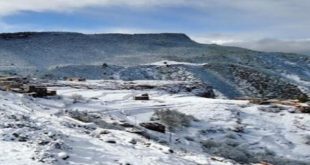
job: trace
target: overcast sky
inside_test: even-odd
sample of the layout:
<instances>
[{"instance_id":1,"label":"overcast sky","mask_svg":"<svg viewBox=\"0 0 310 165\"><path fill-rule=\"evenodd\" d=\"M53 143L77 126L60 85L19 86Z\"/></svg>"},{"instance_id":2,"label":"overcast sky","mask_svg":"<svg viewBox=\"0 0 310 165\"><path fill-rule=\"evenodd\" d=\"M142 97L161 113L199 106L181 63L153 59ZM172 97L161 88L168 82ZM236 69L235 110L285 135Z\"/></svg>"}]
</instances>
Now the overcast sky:
<instances>
[{"instance_id":1,"label":"overcast sky","mask_svg":"<svg viewBox=\"0 0 310 165\"><path fill-rule=\"evenodd\" d=\"M304 52L310 53L310 0L0 0L0 32L6 32L29 31L72 31L88 33L143 33L174 32L185 33L198 42L240 46L253 49L269 51Z\"/></svg>"}]
</instances>

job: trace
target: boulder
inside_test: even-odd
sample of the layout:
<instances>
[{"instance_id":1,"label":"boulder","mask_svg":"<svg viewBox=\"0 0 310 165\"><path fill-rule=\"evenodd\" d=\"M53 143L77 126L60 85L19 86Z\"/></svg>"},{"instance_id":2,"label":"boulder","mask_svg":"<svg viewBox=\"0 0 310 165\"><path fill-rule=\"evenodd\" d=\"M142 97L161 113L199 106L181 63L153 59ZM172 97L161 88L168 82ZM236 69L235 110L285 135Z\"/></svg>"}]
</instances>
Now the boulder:
<instances>
[{"instance_id":1,"label":"boulder","mask_svg":"<svg viewBox=\"0 0 310 165\"><path fill-rule=\"evenodd\" d=\"M299 106L298 109L303 113L310 113L310 106Z\"/></svg>"},{"instance_id":2,"label":"boulder","mask_svg":"<svg viewBox=\"0 0 310 165\"><path fill-rule=\"evenodd\" d=\"M141 126L147 129L155 131L162 133L165 133L166 131L166 127L162 124L155 122L149 122L145 123L140 123L140 127Z\"/></svg>"}]
</instances>

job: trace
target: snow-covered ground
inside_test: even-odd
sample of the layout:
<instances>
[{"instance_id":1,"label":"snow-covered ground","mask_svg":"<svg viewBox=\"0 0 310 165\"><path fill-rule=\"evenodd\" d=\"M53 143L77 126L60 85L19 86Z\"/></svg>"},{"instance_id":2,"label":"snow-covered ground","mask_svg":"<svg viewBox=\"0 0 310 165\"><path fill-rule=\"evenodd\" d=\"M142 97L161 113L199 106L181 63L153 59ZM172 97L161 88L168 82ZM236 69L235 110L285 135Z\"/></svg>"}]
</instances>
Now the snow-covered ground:
<instances>
[{"instance_id":1,"label":"snow-covered ground","mask_svg":"<svg viewBox=\"0 0 310 165\"><path fill-rule=\"evenodd\" d=\"M302 91L306 93L310 93L310 82L308 81L302 80L298 75L290 74L282 74L282 76L283 76L294 82L299 85L299 87ZM310 75L310 74L308 71L307 73Z\"/></svg>"},{"instance_id":2,"label":"snow-covered ground","mask_svg":"<svg viewBox=\"0 0 310 165\"><path fill-rule=\"evenodd\" d=\"M70 164L74 165L89 164L93 165L118 164L129 164L133 165L148 164L174 164L178 165L199 164L213 165L245 163L249 164L253 162L264 161L271 162L275 164L307 164L310 160L310 115L296 112L293 107L276 105L254 105L245 100L207 99L184 92L173 94L156 88L144 90L117 88L125 84L161 85L172 84L176 82L152 81L137 81L133 82L111 81L63 82L53 83L50 88L56 90L59 96L46 99L26 97L20 94L16 94L0 91L0 164L9 165L28 164ZM148 130L139 126L140 122L149 122L155 111L164 109L175 110L188 115L192 115L195 119L189 127L183 127L171 132L161 133ZM151 96L149 101L136 101L133 97L147 92ZM143 132L143 136L136 134Z\"/></svg>"},{"instance_id":3,"label":"snow-covered ground","mask_svg":"<svg viewBox=\"0 0 310 165\"><path fill-rule=\"evenodd\" d=\"M196 63L182 62L172 61L162 60L164 61L159 61L154 63L146 64L144 65L155 65L159 66L172 65L183 65L198 66L202 66L208 64L206 63Z\"/></svg>"}]
</instances>

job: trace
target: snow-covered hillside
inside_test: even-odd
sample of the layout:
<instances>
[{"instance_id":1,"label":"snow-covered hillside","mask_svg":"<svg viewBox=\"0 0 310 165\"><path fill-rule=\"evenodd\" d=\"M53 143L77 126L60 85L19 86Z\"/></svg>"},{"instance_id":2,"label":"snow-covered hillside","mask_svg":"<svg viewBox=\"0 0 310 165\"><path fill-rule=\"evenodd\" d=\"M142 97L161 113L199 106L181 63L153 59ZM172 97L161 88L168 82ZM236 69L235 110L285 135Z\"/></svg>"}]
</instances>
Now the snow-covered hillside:
<instances>
[{"instance_id":1,"label":"snow-covered hillside","mask_svg":"<svg viewBox=\"0 0 310 165\"><path fill-rule=\"evenodd\" d=\"M0 91L0 164L11 165L25 164L29 165L38 164L89 164L93 165L110 164L129 164L133 165L150 164L173 164L178 165L183 164L224 165L244 163L249 164L263 162L268 162L275 165L307 165L310 160L310 115L298 112L294 107L281 105L254 105L245 100L210 99L196 96L196 91L171 90L170 86L176 87L181 82L167 81L126 81L97 81L75 82L60 81L47 83L50 89L56 89L59 96L48 98L34 98L12 93ZM161 123L163 120L154 119L154 112L165 111L169 110L174 115L180 115L189 120L188 125L175 125L180 120L170 119L175 121L170 127L175 126L164 133L149 130L141 126L140 123L157 122ZM140 101L132 98L147 92L151 100ZM141 88L141 86L157 86L154 88Z\"/></svg>"},{"instance_id":2,"label":"snow-covered hillside","mask_svg":"<svg viewBox=\"0 0 310 165\"><path fill-rule=\"evenodd\" d=\"M167 33L155 34L87 34L64 32L24 32L22 33L16 33L0 34L0 75L18 75L36 77L44 76L44 78L83 77L89 79L109 79L132 80L178 80L195 81L200 80L212 86L228 98L249 97L274 98L297 98L302 93L309 94L310 90L310 60L309 56L296 54L254 51L235 47L230 47L211 44L200 44L195 42L184 34ZM169 61L166 63L162 60Z\"/></svg>"},{"instance_id":3,"label":"snow-covered hillside","mask_svg":"<svg viewBox=\"0 0 310 165\"><path fill-rule=\"evenodd\" d=\"M295 73L288 76L285 74L280 75L266 70L261 71L252 67L242 65L214 63L193 63L170 61L160 61L155 63L126 67L105 64L100 66L92 65L84 66L86 65L65 66L52 69L40 76L49 79L62 79L65 77L81 77L89 79L99 79L136 80L159 80L182 81L199 81L212 86L216 90L226 97L231 98L249 97L260 98L270 98L293 99L298 98L302 93L309 94L310 88L309 81L306 76L302 79L292 79L292 75L299 78ZM310 74L310 70L304 70L304 74Z\"/></svg>"},{"instance_id":4,"label":"snow-covered hillside","mask_svg":"<svg viewBox=\"0 0 310 165\"><path fill-rule=\"evenodd\" d=\"M124 66L133 66L143 64L147 64L163 60L170 60L191 63L223 63L243 65L259 69L268 69L276 73L281 72L287 72L287 74L295 74L309 80L309 73L303 71L309 71L309 64L310 60L309 56L304 55L281 53L260 52L234 47L230 47L211 44L200 44L193 41L184 34L167 33L159 34L94 34L90 35L77 33L45 32L40 33L30 32L18 33L0 34L0 70L8 70L7 66L14 70L23 71L22 69L27 69L32 68L27 72L32 73L37 70L43 70L52 67L72 65L99 65L105 63Z\"/></svg>"}]
</instances>

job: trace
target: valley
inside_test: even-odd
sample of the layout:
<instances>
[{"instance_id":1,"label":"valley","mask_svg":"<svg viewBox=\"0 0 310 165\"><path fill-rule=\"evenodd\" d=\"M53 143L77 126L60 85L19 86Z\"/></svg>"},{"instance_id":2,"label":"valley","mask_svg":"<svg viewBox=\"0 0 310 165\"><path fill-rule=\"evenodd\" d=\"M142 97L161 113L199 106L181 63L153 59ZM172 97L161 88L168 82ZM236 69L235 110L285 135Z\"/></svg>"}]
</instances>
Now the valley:
<instances>
[{"instance_id":1,"label":"valley","mask_svg":"<svg viewBox=\"0 0 310 165\"><path fill-rule=\"evenodd\" d=\"M306 165L310 158L309 151L310 116L305 113L301 113L295 106L272 103L265 105L254 104L247 100L232 100L220 98L207 98L199 96L199 92L208 91L206 86L200 86L192 82L178 81L143 80L135 81L109 80L88 80L83 82L65 81L51 81L42 83L49 89L57 91L57 96L41 98L36 98L22 94L0 91L0 114L2 119L0 123L0 146L7 149L1 151L0 164L17 164L20 159L27 164L138 164L142 161L148 164L208 164L212 165L229 164L256 164L267 162L277 165L287 164ZM142 127L140 123L153 123L151 122L161 123L166 126L166 132L162 133ZM155 119L154 114L166 111L170 111L173 116L181 116L167 120ZM149 100L137 100L133 98L146 93L149 95ZM189 123L183 126L185 119ZM184 120L179 120L182 115ZM188 90L191 86L194 90ZM172 121L171 125L167 122Z\"/></svg>"},{"instance_id":2,"label":"valley","mask_svg":"<svg viewBox=\"0 0 310 165\"><path fill-rule=\"evenodd\" d=\"M309 107L310 77L310 57L305 55L269 52L259 52L241 48L197 43L184 34L171 33L149 34L89 34L57 32L0 33L0 149L0 164L26 164L115 165L159 164L194 165L236 165L240 164L265 165L308 165L310 161L310 124Z\"/></svg>"}]
</instances>

